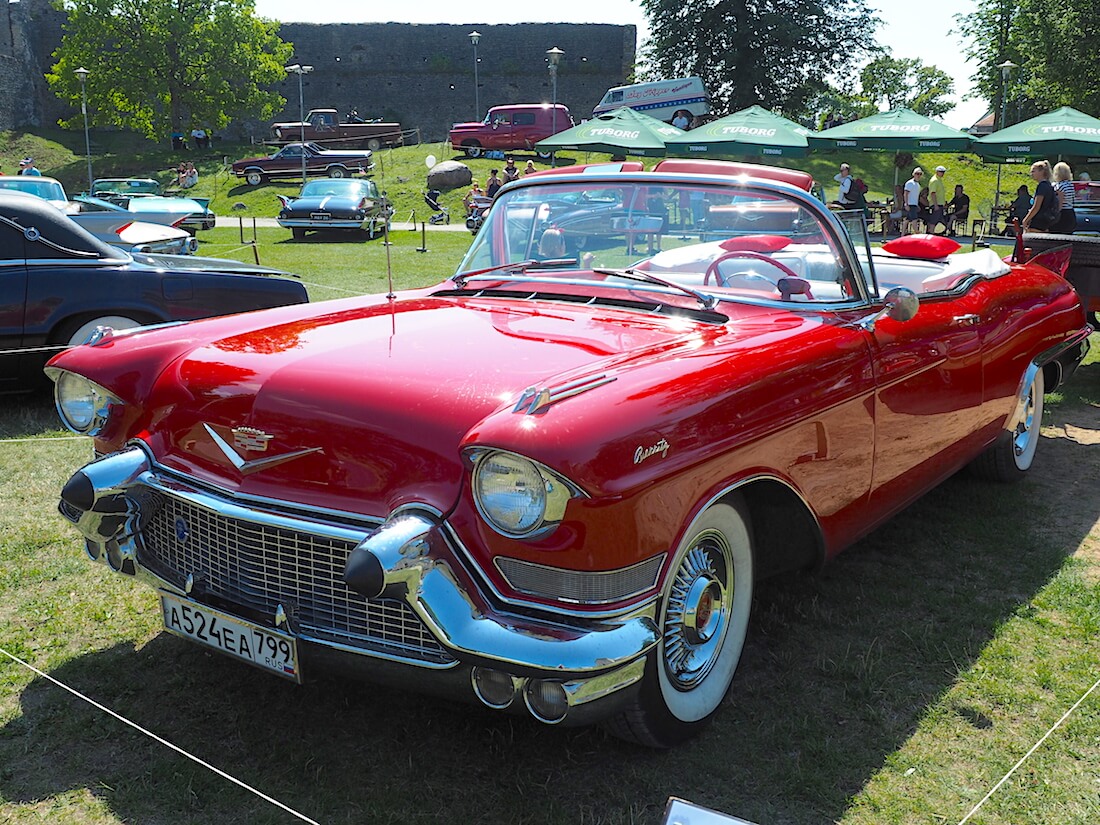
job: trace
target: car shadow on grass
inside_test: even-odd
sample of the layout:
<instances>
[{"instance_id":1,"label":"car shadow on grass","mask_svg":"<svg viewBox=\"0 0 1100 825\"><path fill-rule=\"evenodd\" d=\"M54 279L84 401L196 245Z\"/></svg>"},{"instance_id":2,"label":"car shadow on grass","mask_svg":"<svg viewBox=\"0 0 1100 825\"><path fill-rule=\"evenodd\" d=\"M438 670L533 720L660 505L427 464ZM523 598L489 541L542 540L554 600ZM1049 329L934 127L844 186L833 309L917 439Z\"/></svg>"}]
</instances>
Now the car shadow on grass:
<instances>
[{"instance_id":1,"label":"car shadow on grass","mask_svg":"<svg viewBox=\"0 0 1100 825\"><path fill-rule=\"evenodd\" d=\"M993 485L958 474L815 573L782 575L758 585L749 640L734 686L713 724L696 740L668 753L641 749L611 738L600 729L555 728L464 704L333 678L295 686L162 633L138 650L126 642L80 656L50 673L318 822L557 822L657 823L670 794L757 822L815 823L840 820L852 798L912 734L927 709L970 667L1001 626L1049 582L1100 515L1100 488L1083 484L1072 509L1081 515L1050 532L1034 529L1050 519L1045 489L1094 460L1095 448L1066 439L1044 438L1032 474L1019 485ZM147 822L290 822L292 817L36 678L20 693L21 714L0 729L0 797L28 805L81 789L95 795L121 820ZM1055 427L1081 405L1051 406L1047 423ZM989 720L966 707L959 714L981 729ZM1074 380L1096 380L1099 366Z\"/></svg>"},{"instance_id":2,"label":"car shadow on grass","mask_svg":"<svg viewBox=\"0 0 1100 825\"><path fill-rule=\"evenodd\" d=\"M0 440L28 438L61 431L68 435L68 431L64 431L54 405L52 383L43 377L30 392L0 396Z\"/></svg>"}]
</instances>

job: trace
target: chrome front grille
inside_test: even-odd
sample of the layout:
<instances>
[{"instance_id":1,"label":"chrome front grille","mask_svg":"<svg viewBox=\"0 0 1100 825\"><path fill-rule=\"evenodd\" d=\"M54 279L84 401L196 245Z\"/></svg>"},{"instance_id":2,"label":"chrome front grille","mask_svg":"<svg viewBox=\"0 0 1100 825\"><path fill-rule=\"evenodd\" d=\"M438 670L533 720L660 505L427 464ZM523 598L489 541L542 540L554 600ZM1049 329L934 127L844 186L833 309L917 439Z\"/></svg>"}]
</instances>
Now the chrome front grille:
<instances>
[{"instance_id":1,"label":"chrome front grille","mask_svg":"<svg viewBox=\"0 0 1100 825\"><path fill-rule=\"evenodd\" d=\"M189 575L194 576L198 591L271 617L281 604L291 616L292 627L309 637L439 667L454 661L405 602L394 600L369 600L348 588L342 578L346 560L356 543L349 541L220 514L159 491L153 494L151 519L142 534L139 562L181 588Z\"/></svg>"}]
</instances>

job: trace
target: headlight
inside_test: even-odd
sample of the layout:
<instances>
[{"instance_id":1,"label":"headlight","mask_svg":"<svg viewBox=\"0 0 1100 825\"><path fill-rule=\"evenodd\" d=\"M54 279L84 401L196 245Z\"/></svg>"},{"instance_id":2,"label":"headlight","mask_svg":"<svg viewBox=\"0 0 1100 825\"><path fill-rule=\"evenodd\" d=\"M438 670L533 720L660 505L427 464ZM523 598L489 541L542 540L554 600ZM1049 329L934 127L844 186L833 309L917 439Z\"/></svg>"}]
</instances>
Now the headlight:
<instances>
[{"instance_id":1,"label":"headlight","mask_svg":"<svg viewBox=\"0 0 1100 825\"><path fill-rule=\"evenodd\" d=\"M122 403L117 397L98 385L75 373L60 371L55 378L55 395L56 407L63 422L67 428L78 434L93 436L99 433L109 418L113 407Z\"/></svg>"},{"instance_id":2,"label":"headlight","mask_svg":"<svg viewBox=\"0 0 1100 825\"><path fill-rule=\"evenodd\" d=\"M581 494L579 490L545 467L516 454L500 451L487 451L476 456L473 477L473 487L475 502L480 513L493 528L506 536L518 538L532 538L553 528L563 517L566 504L573 495Z\"/></svg>"}]
</instances>

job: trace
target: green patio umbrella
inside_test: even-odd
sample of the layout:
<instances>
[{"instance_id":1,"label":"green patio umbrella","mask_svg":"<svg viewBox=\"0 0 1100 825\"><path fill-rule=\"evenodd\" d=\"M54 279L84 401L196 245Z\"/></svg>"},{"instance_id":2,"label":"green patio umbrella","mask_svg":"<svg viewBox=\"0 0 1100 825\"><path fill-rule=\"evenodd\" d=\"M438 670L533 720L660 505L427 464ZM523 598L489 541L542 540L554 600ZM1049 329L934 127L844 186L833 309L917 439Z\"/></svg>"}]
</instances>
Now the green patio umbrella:
<instances>
[{"instance_id":1,"label":"green patio umbrella","mask_svg":"<svg viewBox=\"0 0 1100 825\"><path fill-rule=\"evenodd\" d=\"M818 150L849 149L868 151L923 151L932 152L965 151L970 148L972 140L966 133L956 130L906 108L899 108L848 123L808 136L809 148Z\"/></svg>"},{"instance_id":2,"label":"green patio umbrella","mask_svg":"<svg viewBox=\"0 0 1100 825\"><path fill-rule=\"evenodd\" d=\"M556 151L565 149L653 157L662 157L666 155L665 143L668 139L685 134L682 130L630 108L622 107L610 113L599 116L538 142L535 148L539 152Z\"/></svg>"},{"instance_id":3,"label":"green patio umbrella","mask_svg":"<svg viewBox=\"0 0 1100 825\"><path fill-rule=\"evenodd\" d=\"M973 151L986 160L1006 161L1015 159L1024 160L1067 155L1082 156L1100 156L1100 120L1067 105L1056 110L1013 125L973 141Z\"/></svg>"},{"instance_id":4,"label":"green patio umbrella","mask_svg":"<svg viewBox=\"0 0 1100 825\"><path fill-rule=\"evenodd\" d=\"M666 142L669 155L683 157L708 156L757 155L769 157L804 157L808 152L807 136L812 132L799 124L754 105L717 120L702 125L677 137L669 138Z\"/></svg>"}]
</instances>

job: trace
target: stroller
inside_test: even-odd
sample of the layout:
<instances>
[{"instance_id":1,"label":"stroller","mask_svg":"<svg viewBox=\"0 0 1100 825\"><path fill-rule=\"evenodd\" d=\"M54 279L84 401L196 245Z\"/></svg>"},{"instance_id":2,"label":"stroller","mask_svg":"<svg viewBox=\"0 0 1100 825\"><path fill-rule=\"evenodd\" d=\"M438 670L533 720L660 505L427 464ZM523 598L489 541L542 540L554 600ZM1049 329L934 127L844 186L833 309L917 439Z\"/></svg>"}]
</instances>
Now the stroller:
<instances>
[{"instance_id":1,"label":"stroller","mask_svg":"<svg viewBox=\"0 0 1100 825\"><path fill-rule=\"evenodd\" d=\"M469 207L466 219L466 227L470 230L472 234L476 235L484 221L487 213L493 202L493 199L488 197L474 197Z\"/></svg>"},{"instance_id":2,"label":"stroller","mask_svg":"<svg viewBox=\"0 0 1100 825\"><path fill-rule=\"evenodd\" d=\"M431 209L433 214L429 218L429 223L435 225L444 223L449 224L450 220L449 210L440 203L441 191L437 189L430 189L424 193L424 201Z\"/></svg>"}]
</instances>

